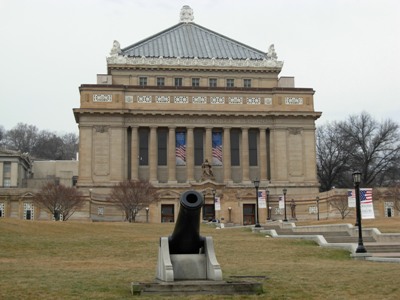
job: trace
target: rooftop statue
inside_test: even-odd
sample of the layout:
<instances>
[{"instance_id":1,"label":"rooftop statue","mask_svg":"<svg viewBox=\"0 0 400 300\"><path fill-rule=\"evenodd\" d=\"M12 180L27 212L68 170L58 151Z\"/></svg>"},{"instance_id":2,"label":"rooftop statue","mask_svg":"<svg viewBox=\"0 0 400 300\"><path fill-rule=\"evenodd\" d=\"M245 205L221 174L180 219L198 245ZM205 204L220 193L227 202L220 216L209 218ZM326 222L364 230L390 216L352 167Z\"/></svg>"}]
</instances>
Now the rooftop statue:
<instances>
[{"instance_id":1,"label":"rooftop statue","mask_svg":"<svg viewBox=\"0 0 400 300\"><path fill-rule=\"evenodd\" d=\"M193 9L189 8L191 7L187 5L184 5L181 10L180 15L180 22L186 22L184 23L193 22L194 18L193 13Z\"/></svg>"}]
</instances>

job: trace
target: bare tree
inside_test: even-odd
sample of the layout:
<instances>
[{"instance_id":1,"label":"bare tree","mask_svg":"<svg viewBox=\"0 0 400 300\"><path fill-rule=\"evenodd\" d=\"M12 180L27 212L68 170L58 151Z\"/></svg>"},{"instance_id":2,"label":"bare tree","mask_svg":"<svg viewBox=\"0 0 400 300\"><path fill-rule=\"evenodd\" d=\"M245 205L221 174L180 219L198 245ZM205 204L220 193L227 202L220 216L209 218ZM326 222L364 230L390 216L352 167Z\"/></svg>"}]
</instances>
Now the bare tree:
<instances>
[{"instance_id":1,"label":"bare tree","mask_svg":"<svg viewBox=\"0 0 400 300\"><path fill-rule=\"evenodd\" d=\"M35 203L40 205L48 209L53 216L55 220L61 220L65 221L69 219L78 208L82 207L84 203L84 199L81 194L76 188L72 187L65 187L64 185L51 182L46 184L42 187L38 193L36 193L33 199Z\"/></svg>"},{"instance_id":2,"label":"bare tree","mask_svg":"<svg viewBox=\"0 0 400 300\"><path fill-rule=\"evenodd\" d=\"M3 126L0 125L0 146L4 146L3 145L5 141L5 139L6 131Z\"/></svg>"},{"instance_id":3,"label":"bare tree","mask_svg":"<svg viewBox=\"0 0 400 300\"><path fill-rule=\"evenodd\" d=\"M347 186L346 177L342 175L350 169L348 164L350 156L349 150L349 142L342 137L337 123L328 123L317 128L316 134L317 156L317 171L320 183L320 191L326 191L335 186Z\"/></svg>"},{"instance_id":4,"label":"bare tree","mask_svg":"<svg viewBox=\"0 0 400 300\"><path fill-rule=\"evenodd\" d=\"M61 138L63 142L63 159L70 160L75 159L78 151L78 147L79 139L78 135L74 133L66 133L68 134L64 134Z\"/></svg>"},{"instance_id":5,"label":"bare tree","mask_svg":"<svg viewBox=\"0 0 400 300\"><path fill-rule=\"evenodd\" d=\"M341 218L344 219L350 213L350 209L348 205L348 200L347 195L335 195L329 202L329 203L334 209L338 210L341 215Z\"/></svg>"},{"instance_id":6,"label":"bare tree","mask_svg":"<svg viewBox=\"0 0 400 300\"><path fill-rule=\"evenodd\" d=\"M399 182L392 184L388 189L387 194L392 200L393 198L394 207L396 210L400 212L400 182Z\"/></svg>"},{"instance_id":7,"label":"bare tree","mask_svg":"<svg viewBox=\"0 0 400 300\"><path fill-rule=\"evenodd\" d=\"M18 123L15 127L8 131L6 135L6 146L13 150L19 151L23 153L32 153L33 148L34 148L37 141L38 129L36 126L22 123Z\"/></svg>"},{"instance_id":8,"label":"bare tree","mask_svg":"<svg viewBox=\"0 0 400 300\"><path fill-rule=\"evenodd\" d=\"M126 219L130 222L135 222L136 216L138 212L147 207L154 201L158 200L158 195L156 191L152 185L148 181L138 180L128 180L121 182L112 188L110 196L110 201L118 205L125 213Z\"/></svg>"},{"instance_id":9,"label":"bare tree","mask_svg":"<svg viewBox=\"0 0 400 300\"><path fill-rule=\"evenodd\" d=\"M350 164L353 169L357 169L362 172L362 180L365 185L370 185L375 184L380 185L384 185L388 172L397 162L400 156L400 136L399 125L390 120L387 120L380 123L373 119L370 114L363 112L359 115L354 115L349 117L347 121L339 123L339 127L343 138L347 140L352 148L348 150L350 155Z\"/></svg>"},{"instance_id":10,"label":"bare tree","mask_svg":"<svg viewBox=\"0 0 400 300\"><path fill-rule=\"evenodd\" d=\"M36 158L56 160L62 160L63 158L64 147L63 140L58 136L54 133L46 130L43 130L38 133L36 142L32 150L32 155L36 157Z\"/></svg>"}]
</instances>

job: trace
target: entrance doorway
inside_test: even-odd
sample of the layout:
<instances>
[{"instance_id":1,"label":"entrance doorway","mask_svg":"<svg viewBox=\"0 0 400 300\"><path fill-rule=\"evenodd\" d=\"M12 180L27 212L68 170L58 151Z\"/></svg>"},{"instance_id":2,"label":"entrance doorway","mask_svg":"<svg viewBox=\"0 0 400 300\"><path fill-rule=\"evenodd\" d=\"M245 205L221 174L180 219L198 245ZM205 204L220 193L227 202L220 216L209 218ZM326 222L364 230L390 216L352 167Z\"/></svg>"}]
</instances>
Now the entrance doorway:
<instances>
[{"instance_id":1,"label":"entrance doorway","mask_svg":"<svg viewBox=\"0 0 400 300\"><path fill-rule=\"evenodd\" d=\"M255 204L243 204L243 225L250 225L255 224Z\"/></svg>"},{"instance_id":2,"label":"entrance doorway","mask_svg":"<svg viewBox=\"0 0 400 300\"><path fill-rule=\"evenodd\" d=\"M162 204L161 207L161 222L163 223L170 222L174 222L174 205L172 204Z\"/></svg>"},{"instance_id":3,"label":"entrance doorway","mask_svg":"<svg viewBox=\"0 0 400 300\"><path fill-rule=\"evenodd\" d=\"M215 209L214 204L204 204L203 209L203 220L206 221L213 221L215 216Z\"/></svg>"}]
</instances>

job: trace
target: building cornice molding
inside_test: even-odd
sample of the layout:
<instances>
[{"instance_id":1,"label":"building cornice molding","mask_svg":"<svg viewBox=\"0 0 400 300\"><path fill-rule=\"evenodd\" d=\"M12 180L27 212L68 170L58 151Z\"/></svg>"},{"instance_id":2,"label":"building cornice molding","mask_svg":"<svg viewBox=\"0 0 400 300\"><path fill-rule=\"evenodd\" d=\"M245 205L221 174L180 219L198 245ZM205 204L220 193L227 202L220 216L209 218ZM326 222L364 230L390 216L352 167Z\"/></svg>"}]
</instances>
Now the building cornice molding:
<instances>
[{"instance_id":1,"label":"building cornice molding","mask_svg":"<svg viewBox=\"0 0 400 300\"><path fill-rule=\"evenodd\" d=\"M150 57L129 57L118 54L113 56L107 57L107 65L112 65L144 66L143 65L155 67L161 66L176 67L224 67L247 68L254 68L269 69L274 72L278 71L280 72L283 66L284 62L273 59L254 60L248 59L244 60L230 59L218 59L214 58L210 59L190 58L178 58Z\"/></svg>"}]
</instances>

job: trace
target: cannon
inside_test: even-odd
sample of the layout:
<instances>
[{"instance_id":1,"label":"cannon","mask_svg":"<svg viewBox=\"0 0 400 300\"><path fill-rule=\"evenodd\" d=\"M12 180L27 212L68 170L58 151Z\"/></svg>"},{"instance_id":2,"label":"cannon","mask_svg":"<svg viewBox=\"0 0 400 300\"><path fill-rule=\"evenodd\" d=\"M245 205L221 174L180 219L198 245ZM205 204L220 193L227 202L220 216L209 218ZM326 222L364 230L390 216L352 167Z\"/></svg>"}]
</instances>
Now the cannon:
<instances>
[{"instance_id":1,"label":"cannon","mask_svg":"<svg viewBox=\"0 0 400 300\"><path fill-rule=\"evenodd\" d=\"M216 259L212 237L204 237L200 236L200 219L201 209L204 203L203 196L197 191L190 190L183 193L180 198L180 209L173 233L168 237L161 237L160 240L156 275L156 279L163 281L190 280L222 280L222 272L219 264Z\"/></svg>"},{"instance_id":2,"label":"cannon","mask_svg":"<svg viewBox=\"0 0 400 300\"><path fill-rule=\"evenodd\" d=\"M204 202L202 195L195 191L185 191L180 198L180 210L173 233L169 238L169 248L170 254L198 254L204 252L204 237L200 237L200 215Z\"/></svg>"}]
</instances>

